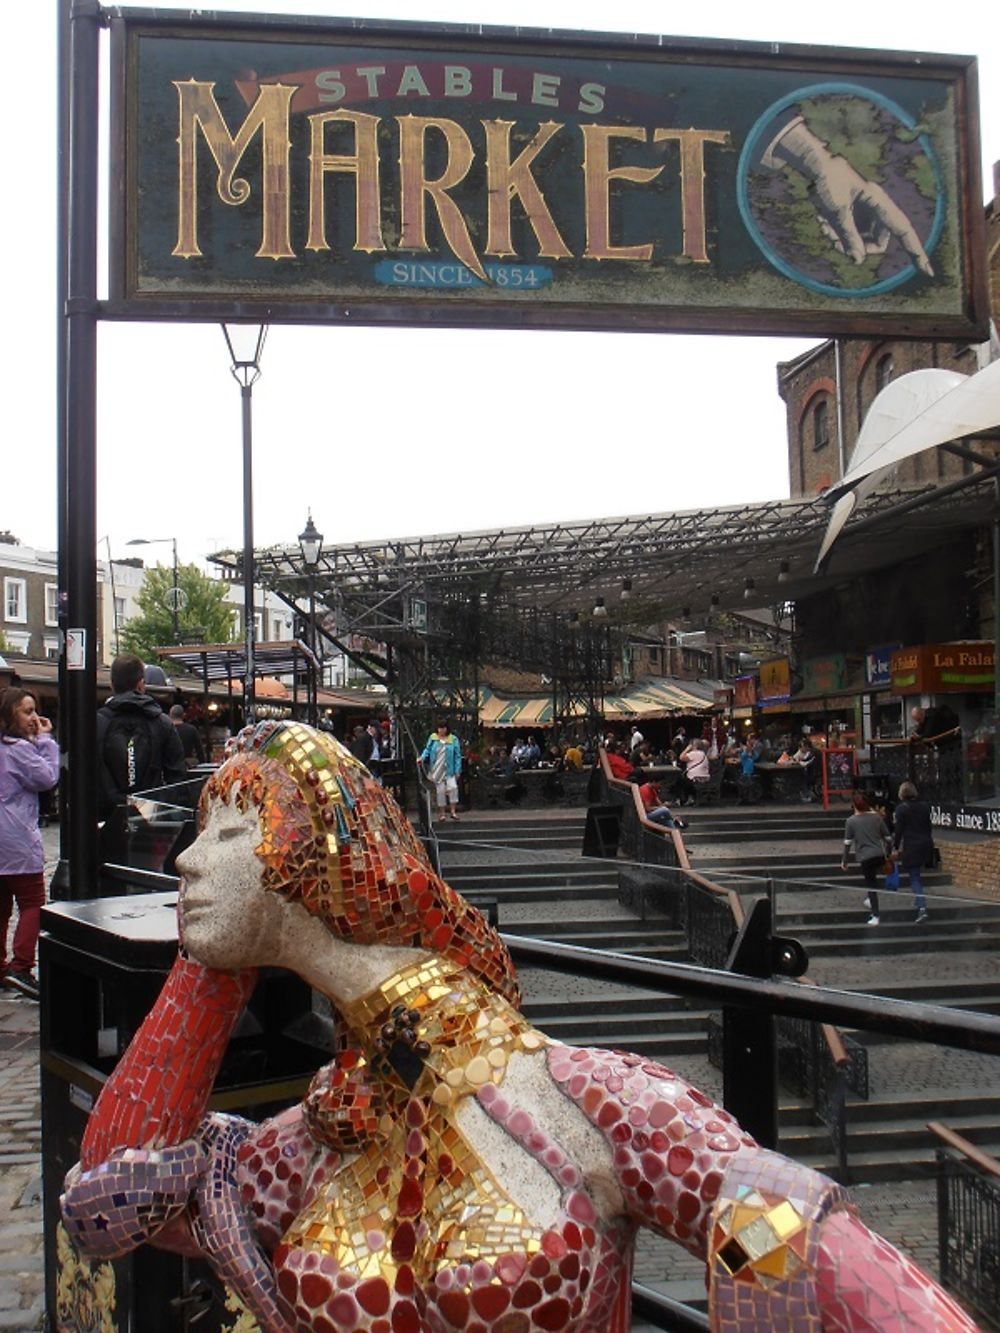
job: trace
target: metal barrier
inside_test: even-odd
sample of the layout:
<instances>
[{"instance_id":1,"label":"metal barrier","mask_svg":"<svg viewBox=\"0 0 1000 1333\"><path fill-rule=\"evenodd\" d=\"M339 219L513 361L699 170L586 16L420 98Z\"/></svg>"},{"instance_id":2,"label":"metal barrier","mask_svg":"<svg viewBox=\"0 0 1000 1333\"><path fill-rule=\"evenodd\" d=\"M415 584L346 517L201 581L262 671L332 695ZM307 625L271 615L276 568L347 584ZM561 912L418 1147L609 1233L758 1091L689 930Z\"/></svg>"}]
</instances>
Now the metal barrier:
<instances>
[{"instance_id":1,"label":"metal barrier","mask_svg":"<svg viewBox=\"0 0 1000 1333\"><path fill-rule=\"evenodd\" d=\"M937 1150L937 1187L940 1281L987 1318L996 1328L1000 1301L1000 1163L940 1123L932 1122L928 1127L942 1140Z\"/></svg>"},{"instance_id":2,"label":"metal barrier","mask_svg":"<svg viewBox=\"0 0 1000 1333\"><path fill-rule=\"evenodd\" d=\"M817 1122L825 1126L837 1156L838 1168L837 1176L841 1183L849 1183L847 1100L848 1090L865 1101L869 1097L868 1050L852 1038L837 1033L837 1042L831 1042L825 1035L820 1024L800 1019L779 1018L775 1021L778 1051L778 1080L785 1088L810 1101ZM723 1029L721 1021L713 1015L708 1022L708 1059L717 1068L723 1068Z\"/></svg>"},{"instance_id":3,"label":"metal barrier","mask_svg":"<svg viewBox=\"0 0 1000 1333\"><path fill-rule=\"evenodd\" d=\"M957 728L929 738L912 737L902 740L872 741L871 746L871 764L873 772L888 776L893 800L902 781L913 782L923 800L961 803L965 797L965 769L961 732Z\"/></svg>"},{"instance_id":4,"label":"metal barrier","mask_svg":"<svg viewBox=\"0 0 1000 1333\"><path fill-rule=\"evenodd\" d=\"M532 809L559 807L583 808L587 803L587 793L590 774L587 770L528 769L515 771L510 774L493 773L480 768L479 774L470 781L470 802L474 808L509 807Z\"/></svg>"}]
</instances>

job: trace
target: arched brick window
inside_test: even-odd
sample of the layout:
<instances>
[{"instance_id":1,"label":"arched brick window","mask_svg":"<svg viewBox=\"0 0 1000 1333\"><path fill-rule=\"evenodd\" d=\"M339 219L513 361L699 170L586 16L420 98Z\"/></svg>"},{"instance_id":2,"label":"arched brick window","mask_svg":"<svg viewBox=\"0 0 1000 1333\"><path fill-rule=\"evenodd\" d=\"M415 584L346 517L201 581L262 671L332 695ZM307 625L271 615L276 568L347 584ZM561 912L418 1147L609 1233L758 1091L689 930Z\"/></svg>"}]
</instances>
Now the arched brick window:
<instances>
[{"instance_id":1,"label":"arched brick window","mask_svg":"<svg viewBox=\"0 0 1000 1333\"><path fill-rule=\"evenodd\" d=\"M829 400L821 397L812 408L812 439L814 451L822 449L830 444L830 421Z\"/></svg>"},{"instance_id":2,"label":"arched brick window","mask_svg":"<svg viewBox=\"0 0 1000 1333\"><path fill-rule=\"evenodd\" d=\"M894 375L894 361L891 353L886 353L878 359L875 369L875 388L876 394L882 391L890 382Z\"/></svg>"}]
</instances>

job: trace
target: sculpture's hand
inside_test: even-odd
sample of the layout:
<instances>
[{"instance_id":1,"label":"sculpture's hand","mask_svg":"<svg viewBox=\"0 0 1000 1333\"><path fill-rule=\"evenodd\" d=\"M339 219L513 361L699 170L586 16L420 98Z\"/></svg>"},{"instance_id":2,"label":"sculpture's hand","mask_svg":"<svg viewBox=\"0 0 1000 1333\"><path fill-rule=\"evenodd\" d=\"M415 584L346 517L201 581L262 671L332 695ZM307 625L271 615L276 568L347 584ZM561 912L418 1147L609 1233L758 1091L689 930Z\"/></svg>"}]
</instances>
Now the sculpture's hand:
<instances>
[{"instance_id":1,"label":"sculpture's hand","mask_svg":"<svg viewBox=\"0 0 1000 1333\"><path fill-rule=\"evenodd\" d=\"M860 265L869 254L884 254L892 238L896 238L921 272L933 277L933 268L910 219L879 183L865 179L844 157L834 154L798 117L789 124L767 149L764 159L766 165L775 166L782 162L793 166L809 179L821 228L833 245Z\"/></svg>"},{"instance_id":2,"label":"sculpture's hand","mask_svg":"<svg viewBox=\"0 0 1000 1333\"><path fill-rule=\"evenodd\" d=\"M86 1171L78 1164L67 1173L60 1207L67 1230L76 1247L92 1258L114 1258L153 1238L186 1208L196 1184L205 1171L207 1156L199 1142L192 1140L163 1150L128 1149L101 1163L95 1170Z\"/></svg>"}]
</instances>

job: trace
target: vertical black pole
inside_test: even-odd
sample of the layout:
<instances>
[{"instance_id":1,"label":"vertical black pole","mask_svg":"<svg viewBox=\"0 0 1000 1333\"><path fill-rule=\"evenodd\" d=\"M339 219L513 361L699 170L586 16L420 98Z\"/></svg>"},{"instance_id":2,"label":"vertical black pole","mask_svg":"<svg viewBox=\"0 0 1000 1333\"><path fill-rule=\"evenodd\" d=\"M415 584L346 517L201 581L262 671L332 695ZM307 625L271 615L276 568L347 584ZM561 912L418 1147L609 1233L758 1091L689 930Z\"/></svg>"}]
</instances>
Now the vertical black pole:
<instances>
[{"instance_id":1,"label":"vertical black pole","mask_svg":"<svg viewBox=\"0 0 1000 1333\"><path fill-rule=\"evenodd\" d=\"M173 641L174 645L180 644L179 627L179 609L178 598L179 594L178 571L177 542L176 536L172 539L173 553L173 596L172 600L173 610L172 619Z\"/></svg>"},{"instance_id":2,"label":"vertical black pole","mask_svg":"<svg viewBox=\"0 0 1000 1333\"><path fill-rule=\"evenodd\" d=\"M70 110L70 0L57 0L58 18L57 234L56 397L58 613L60 653L58 711L58 734L62 748L62 763L66 762L68 702L68 682L64 667L69 556L66 443L67 425L66 305L68 292L69 140ZM65 898L69 881L68 782L64 770L58 793L59 808L60 859L50 886L50 897Z\"/></svg>"},{"instance_id":3,"label":"vertical black pole","mask_svg":"<svg viewBox=\"0 0 1000 1333\"><path fill-rule=\"evenodd\" d=\"M313 660L309 662L309 671L307 679L309 683L309 703L310 723L314 726L318 725L318 682L315 662L317 651L316 616L315 603L315 578L313 570L310 565L308 577L309 613L309 646L311 650Z\"/></svg>"},{"instance_id":4,"label":"vertical black pole","mask_svg":"<svg viewBox=\"0 0 1000 1333\"><path fill-rule=\"evenodd\" d=\"M994 510L992 524L993 600L994 678L994 724L993 735L994 781L993 792L994 798L1000 795L1000 738L997 734L997 728L1000 721L1000 598L1000 478L995 477L993 481Z\"/></svg>"},{"instance_id":5,"label":"vertical black pole","mask_svg":"<svg viewBox=\"0 0 1000 1333\"><path fill-rule=\"evenodd\" d=\"M252 384L241 384L243 466L243 507L244 537L243 560L245 656L244 693L244 725L251 725L255 719L255 664L254 655L255 633L254 610L254 546L253 517L252 442Z\"/></svg>"},{"instance_id":6,"label":"vertical black pole","mask_svg":"<svg viewBox=\"0 0 1000 1333\"><path fill-rule=\"evenodd\" d=\"M67 299L64 318L66 358L65 421L59 450L60 496L66 506L62 559L65 581L66 629L60 661L60 674L67 715L60 719L63 748L68 755L68 809L62 837L68 840L68 898L86 898L96 894L98 859L96 788L93 779L96 742L96 451L98 131L100 10L94 0L72 0L69 9L70 72L67 194Z\"/></svg>"}]
</instances>

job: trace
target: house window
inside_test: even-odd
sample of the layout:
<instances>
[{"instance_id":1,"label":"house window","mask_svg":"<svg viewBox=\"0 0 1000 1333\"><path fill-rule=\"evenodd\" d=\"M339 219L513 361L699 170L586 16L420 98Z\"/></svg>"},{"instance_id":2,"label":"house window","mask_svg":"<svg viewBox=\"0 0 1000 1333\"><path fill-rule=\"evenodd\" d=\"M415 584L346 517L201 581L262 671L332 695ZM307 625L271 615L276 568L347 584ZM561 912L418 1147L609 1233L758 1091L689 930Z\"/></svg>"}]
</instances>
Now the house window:
<instances>
[{"instance_id":1,"label":"house window","mask_svg":"<svg viewBox=\"0 0 1000 1333\"><path fill-rule=\"evenodd\" d=\"M28 654L30 646L30 633L22 631L8 631L4 635L11 652L26 655Z\"/></svg>"},{"instance_id":2,"label":"house window","mask_svg":"<svg viewBox=\"0 0 1000 1333\"><path fill-rule=\"evenodd\" d=\"M284 619L281 617L272 617L271 626L271 635L272 641L279 641L283 638Z\"/></svg>"},{"instance_id":3,"label":"house window","mask_svg":"<svg viewBox=\"0 0 1000 1333\"><path fill-rule=\"evenodd\" d=\"M263 630L263 612L254 612L254 636L256 641L262 642L264 637Z\"/></svg>"},{"instance_id":4,"label":"house window","mask_svg":"<svg viewBox=\"0 0 1000 1333\"><path fill-rule=\"evenodd\" d=\"M124 624L126 617L126 599L123 597L114 597L114 616L116 624L120 626Z\"/></svg>"},{"instance_id":5,"label":"house window","mask_svg":"<svg viewBox=\"0 0 1000 1333\"><path fill-rule=\"evenodd\" d=\"M830 442L829 404L827 400L823 399L816 404L812 410L813 428L813 449L818 450L827 446Z\"/></svg>"},{"instance_id":6,"label":"house window","mask_svg":"<svg viewBox=\"0 0 1000 1333\"><path fill-rule=\"evenodd\" d=\"M45 583L45 626L58 626L58 588L57 584Z\"/></svg>"},{"instance_id":7,"label":"house window","mask_svg":"<svg viewBox=\"0 0 1000 1333\"><path fill-rule=\"evenodd\" d=\"M8 622L27 623L27 591L25 579L6 577L4 583L5 618Z\"/></svg>"},{"instance_id":8,"label":"house window","mask_svg":"<svg viewBox=\"0 0 1000 1333\"><path fill-rule=\"evenodd\" d=\"M59 658L59 639L51 636L44 636L44 649L46 658L51 660Z\"/></svg>"}]
</instances>

